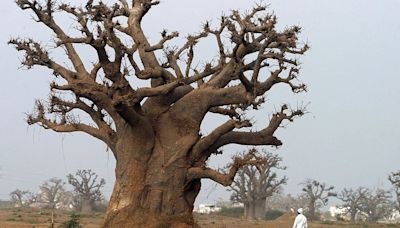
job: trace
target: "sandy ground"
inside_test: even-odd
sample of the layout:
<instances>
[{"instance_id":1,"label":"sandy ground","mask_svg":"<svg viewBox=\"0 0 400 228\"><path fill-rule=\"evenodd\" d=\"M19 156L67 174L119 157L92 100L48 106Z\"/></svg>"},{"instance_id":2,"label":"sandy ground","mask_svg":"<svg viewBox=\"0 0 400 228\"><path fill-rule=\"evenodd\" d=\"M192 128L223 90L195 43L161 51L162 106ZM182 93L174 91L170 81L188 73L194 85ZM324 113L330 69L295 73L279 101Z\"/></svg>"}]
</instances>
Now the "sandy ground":
<instances>
[{"instance_id":1,"label":"sandy ground","mask_svg":"<svg viewBox=\"0 0 400 228\"><path fill-rule=\"evenodd\" d=\"M51 211L38 209L28 208L19 209L18 207L13 209L0 209L0 228L49 228L51 224ZM103 214L99 213L95 214L87 215L82 215L80 220L83 227L88 228L97 228L101 226L102 222ZM70 213L66 212L56 211L54 216L55 226L53 227L58 227L64 222L69 220Z\"/></svg>"},{"instance_id":2,"label":"sandy ground","mask_svg":"<svg viewBox=\"0 0 400 228\"><path fill-rule=\"evenodd\" d=\"M251 221L240 219L230 218L221 216L205 215L201 215L197 216L197 220L198 224L202 227L213 228L228 228L232 227L243 228L291 228L296 215L286 214L275 220L271 221ZM335 222L314 222L309 224L309 228L366 228L371 228L396 227L400 227L400 224L377 224L357 223Z\"/></svg>"},{"instance_id":3,"label":"sandy ground","mask_svg":"<svg viewBox=\"0 0 400 228\"><path fill-rule=\"evenodd\" d=\"M294 219L294 215L286 214L275 220L271 221L252 221L215 215L196 215L196 221L201 227L212 228L261 228L290 228ZM13 209L0 209L0 228L49 228L51 224L51 211L46 210L26 208L22 209L15 208ZM376 224L356 223L334 222L315 222L309 224L309 228L337 228L341 227L350 228L367 228L400 227L400 224ZM103 214L97 213L98 214L82 215L80 220L84 228L98 228L102 226ZM59 227L59 225L69 219L69 212L56 211L55 216L55 227Z\"/></svg>"}]
</instances>

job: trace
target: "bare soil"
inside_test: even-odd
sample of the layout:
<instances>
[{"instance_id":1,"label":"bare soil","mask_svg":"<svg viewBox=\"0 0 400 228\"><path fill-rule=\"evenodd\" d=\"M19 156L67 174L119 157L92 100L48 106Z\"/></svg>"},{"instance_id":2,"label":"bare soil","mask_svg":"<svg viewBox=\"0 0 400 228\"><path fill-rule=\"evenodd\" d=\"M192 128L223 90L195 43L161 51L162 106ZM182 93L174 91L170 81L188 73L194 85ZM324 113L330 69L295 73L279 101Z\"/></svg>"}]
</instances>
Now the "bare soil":
<instances>
[{"instance_id":1,"label":"bare soil","mask_svg":"<svg viewBox=\"0 0 400 228\"><path fill-rule=\"evenodd\" d=\"M38 209L30 208L15 208L11 209L0 209L0 228L49 228L51 225L51 210ZM88 215L81 215L81 224L86 228L96 228L100 227L103 221L104 214L100 213L95 213ZM58 227L64 222L69 220L71 212L59 211L55 211L54 217L55 225L54 227Z\"/></svg>"},{"instance_id":2,"label":"bare soil","mask_svg":"<svg viewBox=\"0 0 400 228\"><path fill-rule=\"evenodd\" d=\"M285 214L277 219L270 221L251 221L243 219L232 218L223 216L207 215L197 215L197 221L200 227L223 228L228 228L232 227L239 228L291 228L294 220L295 216L294 214ZM334 222L313 222L308 224L310 228L371 228L396 227L400 227L400 224L382 224L362 223Z\"/></svg>"},{"instance_id":3,"label":"bare soil","mask_svg":"<svg viewBox=\"0 0 400 228\"><path fill-rule=\"evenodd\" d=\"M51 211L49 210L28 208L15 208L11 209L0 209L0 228L49 228L51 224ZM291 228L294 217L292 214L286 214L275 220L271 221L252 221L241 219L215 215L197 215L195 216L197 223L200 227L215 228L229 228L233 227L242 228L259 228L263 227L274 228ZM361 223L333 222L314 222L309 224L309 228L369 228L400 227L400 224L383 224ZM81 223L84 228L99 228L103 222L104 214L100 213L95 213L93 214L85 214L81 215ZM61 224L69 219L70 212L60 211L55 211L55 227L59 227Z\"/></svg>"}]
</instances>

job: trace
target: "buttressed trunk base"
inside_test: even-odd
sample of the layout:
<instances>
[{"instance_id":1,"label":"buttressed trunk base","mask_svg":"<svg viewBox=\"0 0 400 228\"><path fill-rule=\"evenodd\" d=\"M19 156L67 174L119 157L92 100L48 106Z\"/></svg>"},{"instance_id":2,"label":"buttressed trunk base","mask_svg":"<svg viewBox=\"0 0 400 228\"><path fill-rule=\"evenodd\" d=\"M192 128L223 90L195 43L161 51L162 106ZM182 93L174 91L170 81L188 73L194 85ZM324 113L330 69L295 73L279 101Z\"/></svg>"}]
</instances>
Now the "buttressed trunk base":
<instances>
[{"instance_id":1,"label":"buttressed trunk base","mask_svg":"<svg viewBox=\"0 0 400 228\"><path fill-rule=\"evenodd\" d=\"M163 169L153 170L148 170L148 165L138 162L133 161L117 164L116 171L117 175L113 193L111 197L103 228L127 227L196 227L192 213L195 199L200 190L200 180L194 181L185 185L187 169L185 165L178 165L178 161L173 164ZM149 162L153 161L150 158Z\"/></svg>"}]
</instances>

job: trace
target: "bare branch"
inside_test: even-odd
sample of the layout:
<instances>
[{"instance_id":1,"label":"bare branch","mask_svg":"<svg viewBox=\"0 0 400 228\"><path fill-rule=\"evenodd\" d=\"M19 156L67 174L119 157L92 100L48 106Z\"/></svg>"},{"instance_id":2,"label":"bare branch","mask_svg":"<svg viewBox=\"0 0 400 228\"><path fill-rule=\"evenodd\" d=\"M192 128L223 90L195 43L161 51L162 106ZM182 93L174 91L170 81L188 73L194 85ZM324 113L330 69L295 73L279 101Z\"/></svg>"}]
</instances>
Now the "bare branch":
<instances>
[{"instance_id":1,"label":"bare branch","mask_svg":"<svg viewBox=\"0 0 400 228\"><path fill-rule=\"evenodd\" d=\"M61 117L61 120L58 122L54 120L50 120L45 117L45 108L41 102L36 102L36 113L28 116L28 120L27 121L29 125L36 124L40 124L43 128L52 130L56 132L60 132L65 133L81 131L93 136L103 141L112 146L112 144L109 140L107 133L99 130L100 129L81 123L75 121L77 120L68 120L66 114L70 110L66 110Z\"/></svg>"},{"instance_id":2,"label":"bare branch","mask_svg":"<svg viewBox=\"0 0 400 228\"><path fill-rule=\"evenodd\" d=\"M164 48L164 44L168 41L179 36L179 34L178 32L174 32L168 35L167 35L165 30L160 34L162 35L162 39L155 45L152 46L145 49L148 52L152 52L156 50L162 49Z\"/></svg>"},{"instance_id":3,"label":"bare branch","mask_svg":"<svg viewBox=\"0 0 400 228\"><path fill-rule=\"evenodd\" d=\"M195 179L207 178L212 180L224 186L228 186L231 185L238 170L242 167L246 165L258 164L260 161L255 157L254 153L250 152L242 156L235 156L232 163L229 167L228 172L222 173L213 169L205 167L193 167L188 170L187 177L188 181Z\"/></svg>"},{"instance_id":4,"label":"bare branch","mask_svg":"<svg viewBox=\"0 0 400 228\"><path fill-rule=\"evenodd\" d=\"M227 133L219 138L210 148L213 152L214 151L223 146L232 143L246 145L270 145L279 146L282 144L280 140L273 136L274 133L284 120L292 121L296 117L304 115L304 110L298 109L300 110L294 110L287 114L288 108L286 105L282 106L282 107L280 112L274 114L269 122L269 125L265 128L259 131L255 132L240 132L232 131Z\"/></svg>"}]
</instances>

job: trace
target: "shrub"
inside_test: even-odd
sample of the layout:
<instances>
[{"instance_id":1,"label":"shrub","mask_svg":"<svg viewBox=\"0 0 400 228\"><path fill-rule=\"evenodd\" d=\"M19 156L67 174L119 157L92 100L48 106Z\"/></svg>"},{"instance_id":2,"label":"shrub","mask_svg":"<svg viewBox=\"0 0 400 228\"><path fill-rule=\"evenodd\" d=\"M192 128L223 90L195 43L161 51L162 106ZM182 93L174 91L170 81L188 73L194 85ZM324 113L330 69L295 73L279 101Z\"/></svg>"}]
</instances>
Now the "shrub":
<instances>
[{"instance_id":1,"label":"shrub","mask_svg":"<svg viewBox=\"0 0 400 228\"><path fill-rule=\"evenodd\" d=\"M244 212L244 208L242 207L223 207L220 209L222 210L217 213L220 215L231 217L239 218L243 216Z\"/></svg>"},{"instance_id":2,"label":"shrub","mask_svg":"<svg viewBox=\"0 0 400 228\"><path fill-rule=\"evenodd\" d=\"M266 220L272 220L276 219L284 214L284 212L277 210L270 210L266 212L265 217Z\"/></svg>"},{"instance_id":3,"label":"shrub","mask_svg":"<svg viewBox=\"0 0 400 228\"><path fill-rule=\"evenodd\" d=\"M80 215L75 213L72 213L70 216L70 220L67 221L62 224L61 224L60 228L82 228L82 226L80 224Z\"/></svg>"}]
</instances>

